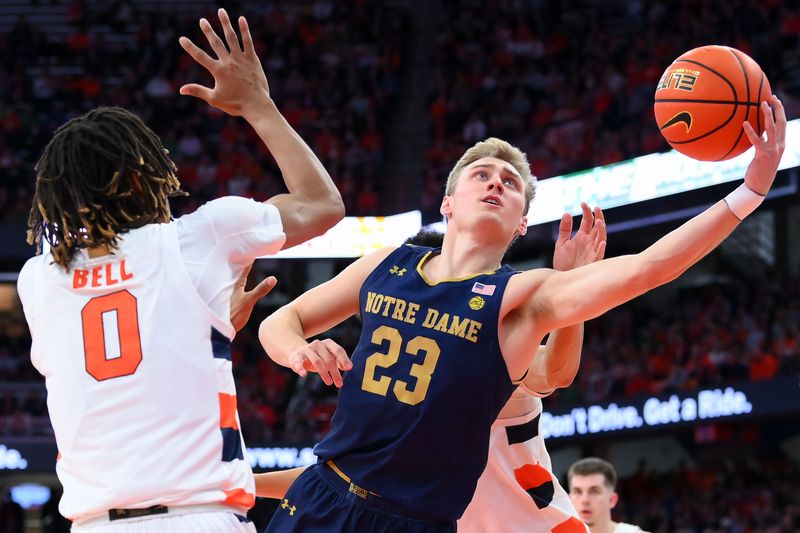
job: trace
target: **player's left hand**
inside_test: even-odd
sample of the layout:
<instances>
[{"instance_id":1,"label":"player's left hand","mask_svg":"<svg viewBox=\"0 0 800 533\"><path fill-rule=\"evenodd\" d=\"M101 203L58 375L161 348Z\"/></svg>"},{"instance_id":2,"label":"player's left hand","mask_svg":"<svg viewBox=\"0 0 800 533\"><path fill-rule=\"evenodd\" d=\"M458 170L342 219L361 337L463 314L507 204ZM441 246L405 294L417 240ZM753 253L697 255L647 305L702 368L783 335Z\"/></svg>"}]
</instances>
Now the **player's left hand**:
<instances>
[{"instance_id":1,"label":"player's left hand","mask_svg":"<svg viewBox=\"0 0 800 533\"><path fill-rule=\"evenodd\" d=\"M343 348L331 339L316 339L291 352L287 358L288 367L295 371L300 377L305 377L309 371L318 373L323 382L327 385L334 385L338 388L343 387L343 378L340 372L352 369L352 363Z\"/></svg>"},{"instance_id":2,"label":"player's left hand","mask_svg":"<svg viewBox=\"0 0 800 533\"><path fill-rule=\"evenodd\" d=\"M236 331L241 330L250 318L253 309L257 301L268 294L277 284L277 280L273 275L266 278L249 291L245 290L247 280L252 264L244 270L244 271L235 283L230 306L230 319Z\"/></svg>"},{"instance_id":3,"label":"player's left hand","mask_svg":"<svg viewBox=\"0 0 800 533\"><path fill-rule=\"evenodd\" d=\"M575 268L603 259L606 248L606 227L603 213L600 207L595 207L593 212L584 201L581 205L583 213L582 221L577 232L571 237L573 224L572 217L568 212L563 214L559 227L559 235L556 242L552 265L555 270L565 271Z\"/></svg>"},{"instance_id":4,"label":"player's left hand","mask_svg":"<svg viewBox=\"0 0 800 533\"><path fill-rule=\"evenodd\" d=\"M238 23L242 39L242 47L225 9L219 9L218 14L225 38L224 43L204 17L200 21L200 27L217 57L216 61L186 37L180 37L179 43L194 60L209 71L214 78L214 88L209 88L195 83L183 85L180 89L180 94L194 96L233 116L243 116L257 101L267 101L269 97L269 86L261 63L255 51L247 22L244 17L239 17Z\"/></svg>"}]
</instances>

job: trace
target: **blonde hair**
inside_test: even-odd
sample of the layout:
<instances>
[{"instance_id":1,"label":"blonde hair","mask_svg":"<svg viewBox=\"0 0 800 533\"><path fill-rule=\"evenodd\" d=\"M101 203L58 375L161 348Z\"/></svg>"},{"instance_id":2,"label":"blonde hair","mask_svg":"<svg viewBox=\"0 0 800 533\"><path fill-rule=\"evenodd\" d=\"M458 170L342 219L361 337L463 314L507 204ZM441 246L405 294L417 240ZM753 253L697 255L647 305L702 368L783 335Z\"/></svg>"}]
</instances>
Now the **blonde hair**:
<instances>
[{"instance_id":1,"label":"blonde hair","mask_svg":"<svg viewBox=\"0 0 800 533\"><path fill-rule=\"evenodd\" d=\"M464 168L478 160L487 157L497 158L507 162L515 168L524 181L526 206L523 214L527 213L536 191L536 178L532 175L527 157L519 148L501 139L492 137L478 142L466 151L455 164L448 177L445 190L445 195L452 195L456 186L458 178Z\"/></svg>"}]
</instances>

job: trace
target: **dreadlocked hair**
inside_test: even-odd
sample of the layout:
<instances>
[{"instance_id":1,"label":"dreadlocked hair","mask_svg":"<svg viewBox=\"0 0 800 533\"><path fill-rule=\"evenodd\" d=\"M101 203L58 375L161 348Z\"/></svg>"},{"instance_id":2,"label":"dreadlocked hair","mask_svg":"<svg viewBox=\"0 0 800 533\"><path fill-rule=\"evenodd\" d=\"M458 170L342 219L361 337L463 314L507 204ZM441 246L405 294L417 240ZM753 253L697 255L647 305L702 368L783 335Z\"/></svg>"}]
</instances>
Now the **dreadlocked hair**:
<instances>
[{"instance_id":1,"label":"dreadlocked hair","mask_svg":"<svg viewBox=\"0 0 800 533\"><path fill-rule=\"evenodd\" d=\"M168 197L188 194L181 190L176 167L156 134L136 115L120 107L100 107L57 128L36 166L36 190L28 221L27 242L39 248L43 238L48 242L55 262L67 270L77 250L81 248L102 247L116 248L119 234L152 223L170 221Z\"/></svg>"}]
</instances>

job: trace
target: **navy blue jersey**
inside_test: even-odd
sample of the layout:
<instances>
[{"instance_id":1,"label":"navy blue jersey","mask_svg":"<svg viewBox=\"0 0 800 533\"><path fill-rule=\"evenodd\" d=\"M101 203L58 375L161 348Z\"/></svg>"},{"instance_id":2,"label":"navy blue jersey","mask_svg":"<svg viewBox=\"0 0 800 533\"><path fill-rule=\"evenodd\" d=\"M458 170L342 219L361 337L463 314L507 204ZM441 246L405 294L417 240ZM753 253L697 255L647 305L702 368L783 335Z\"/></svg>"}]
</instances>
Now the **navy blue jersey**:
<instances>
[{"instance_id":1,"label":"navy blue jersey","mask_svg":"<svg viewBox=\"0 0 800 533\"><path fill-rule=\"evenodd\" d=\"M353 369L346 374L330 431L315 448L320 461L332 460L354 483L376 494L440 520L457 520L469 503L487 461L490 427L517 384L511 380L500 350L498 335L499 312L504 291L515 270L505 266L494 272L434 284L425 279L420 266L438 251L429 248L405 245L395 250L371 272L360 289L360 308L363 325L360 341L352 355Z\"/></svg>"}]
</instances>

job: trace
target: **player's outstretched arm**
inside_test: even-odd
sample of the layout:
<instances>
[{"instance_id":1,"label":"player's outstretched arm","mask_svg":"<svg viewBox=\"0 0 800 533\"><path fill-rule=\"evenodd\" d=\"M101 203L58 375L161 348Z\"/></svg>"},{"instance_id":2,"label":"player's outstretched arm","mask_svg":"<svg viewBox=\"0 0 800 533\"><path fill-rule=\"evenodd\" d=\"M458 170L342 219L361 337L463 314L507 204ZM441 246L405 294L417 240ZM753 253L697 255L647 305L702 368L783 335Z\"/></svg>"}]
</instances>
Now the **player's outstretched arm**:
<instances>
[{"instance_id":1,"label":"player's outstretched arm","mask_svg":"<svg viewBox=\"0 0 800 533\"><path fill-rule=\"evenodd\" d=\"M519 275L513 297L524 299L540 333L593 318L658 286L673 280L706 255L727 237L743 218L759 204L759 196L765 195L773 183L785 145L786 116L782 105L776 96L769 99L775 112L766 104L761 105L766 128L766 139L758 138L750 124L745 124L744 129L755 148L755 155L746 172L744 185L727 197L666 235L639 254L618 257L596 262L568 272L545 271L530 271Z\"/></svg>"},{"instance_id":2,"label":"player's outstretched arm","mask_svg":"<svg viewBox=\"0 0 800 533\"><path fill-rule=\"evenodd\" d=\"M260 61L256 54L246 19L239 16L238 23L242 41L241 45L225 9L219 9L218 14L225 38L224 43L206 19L200 19L200 26L217 58L214 59L185 37L180 37L180 44L195 61L209 71L215 79L213 88L191 83L180 87L181 94L194 96L231 115L245 118L266 145L280 168L289 193L275 196L267 201L279 209L286 238L284 249L293 246L325 232L344 217L344 206L340 195L324 167L309 147L282 116L270 96L268 82Z\"/></svg>"},{"instance_id":3,"label":"player's outstretched arm","mask_svg":"<svg viewBox=\"0 0 800 533\"><path fill-rule=\"evenodd\" d=\"M546 345L539 348L530 365L524 382L525 388L538 393L548 393L558 388L568 387L573 381L579 368L583 338L583 322L575 325L563 327L550 333ZM602 210L598 206L592 211L586 203L582 203L583 216L577 232L572 237L573 220L569 213L563 214L559 227L559 236L556 242L553 260L553 269L559 271L568 271L596 261L602 260L606 249L606 227Z\"/></svg>"},{"instance_id":4,"label":"player's outstretched arm","mask_svg":"<svg viewBox=\"0 0 800 533\"><path fill-rule=\"evenodd\" d=\"M301 467L297 468L270 472L254 474L256 495L257 497L266 498L279 499L283 498L296 479L305 471L307 467Z\"/></svg>"},{"instance_id":5,"label":"player's outstretched arm","mask_svg":"<svg viewBox=\"0 0 800 533\"><path fill-rule=\"evenodd\" d=\"M259 329L259 340L271 359L281 365L292 369L302 377L310 371L317 372L326 384L341 387L343 383L340 371L349 370L352 366L348 356L340 345L329 339L306 342L307 338L320 334L359 312L359 294L361 286L369 274L393 249L387 248L361 258L349 266L334 278L308 291L264 320Z\"/></svg>"}]
</instances>

